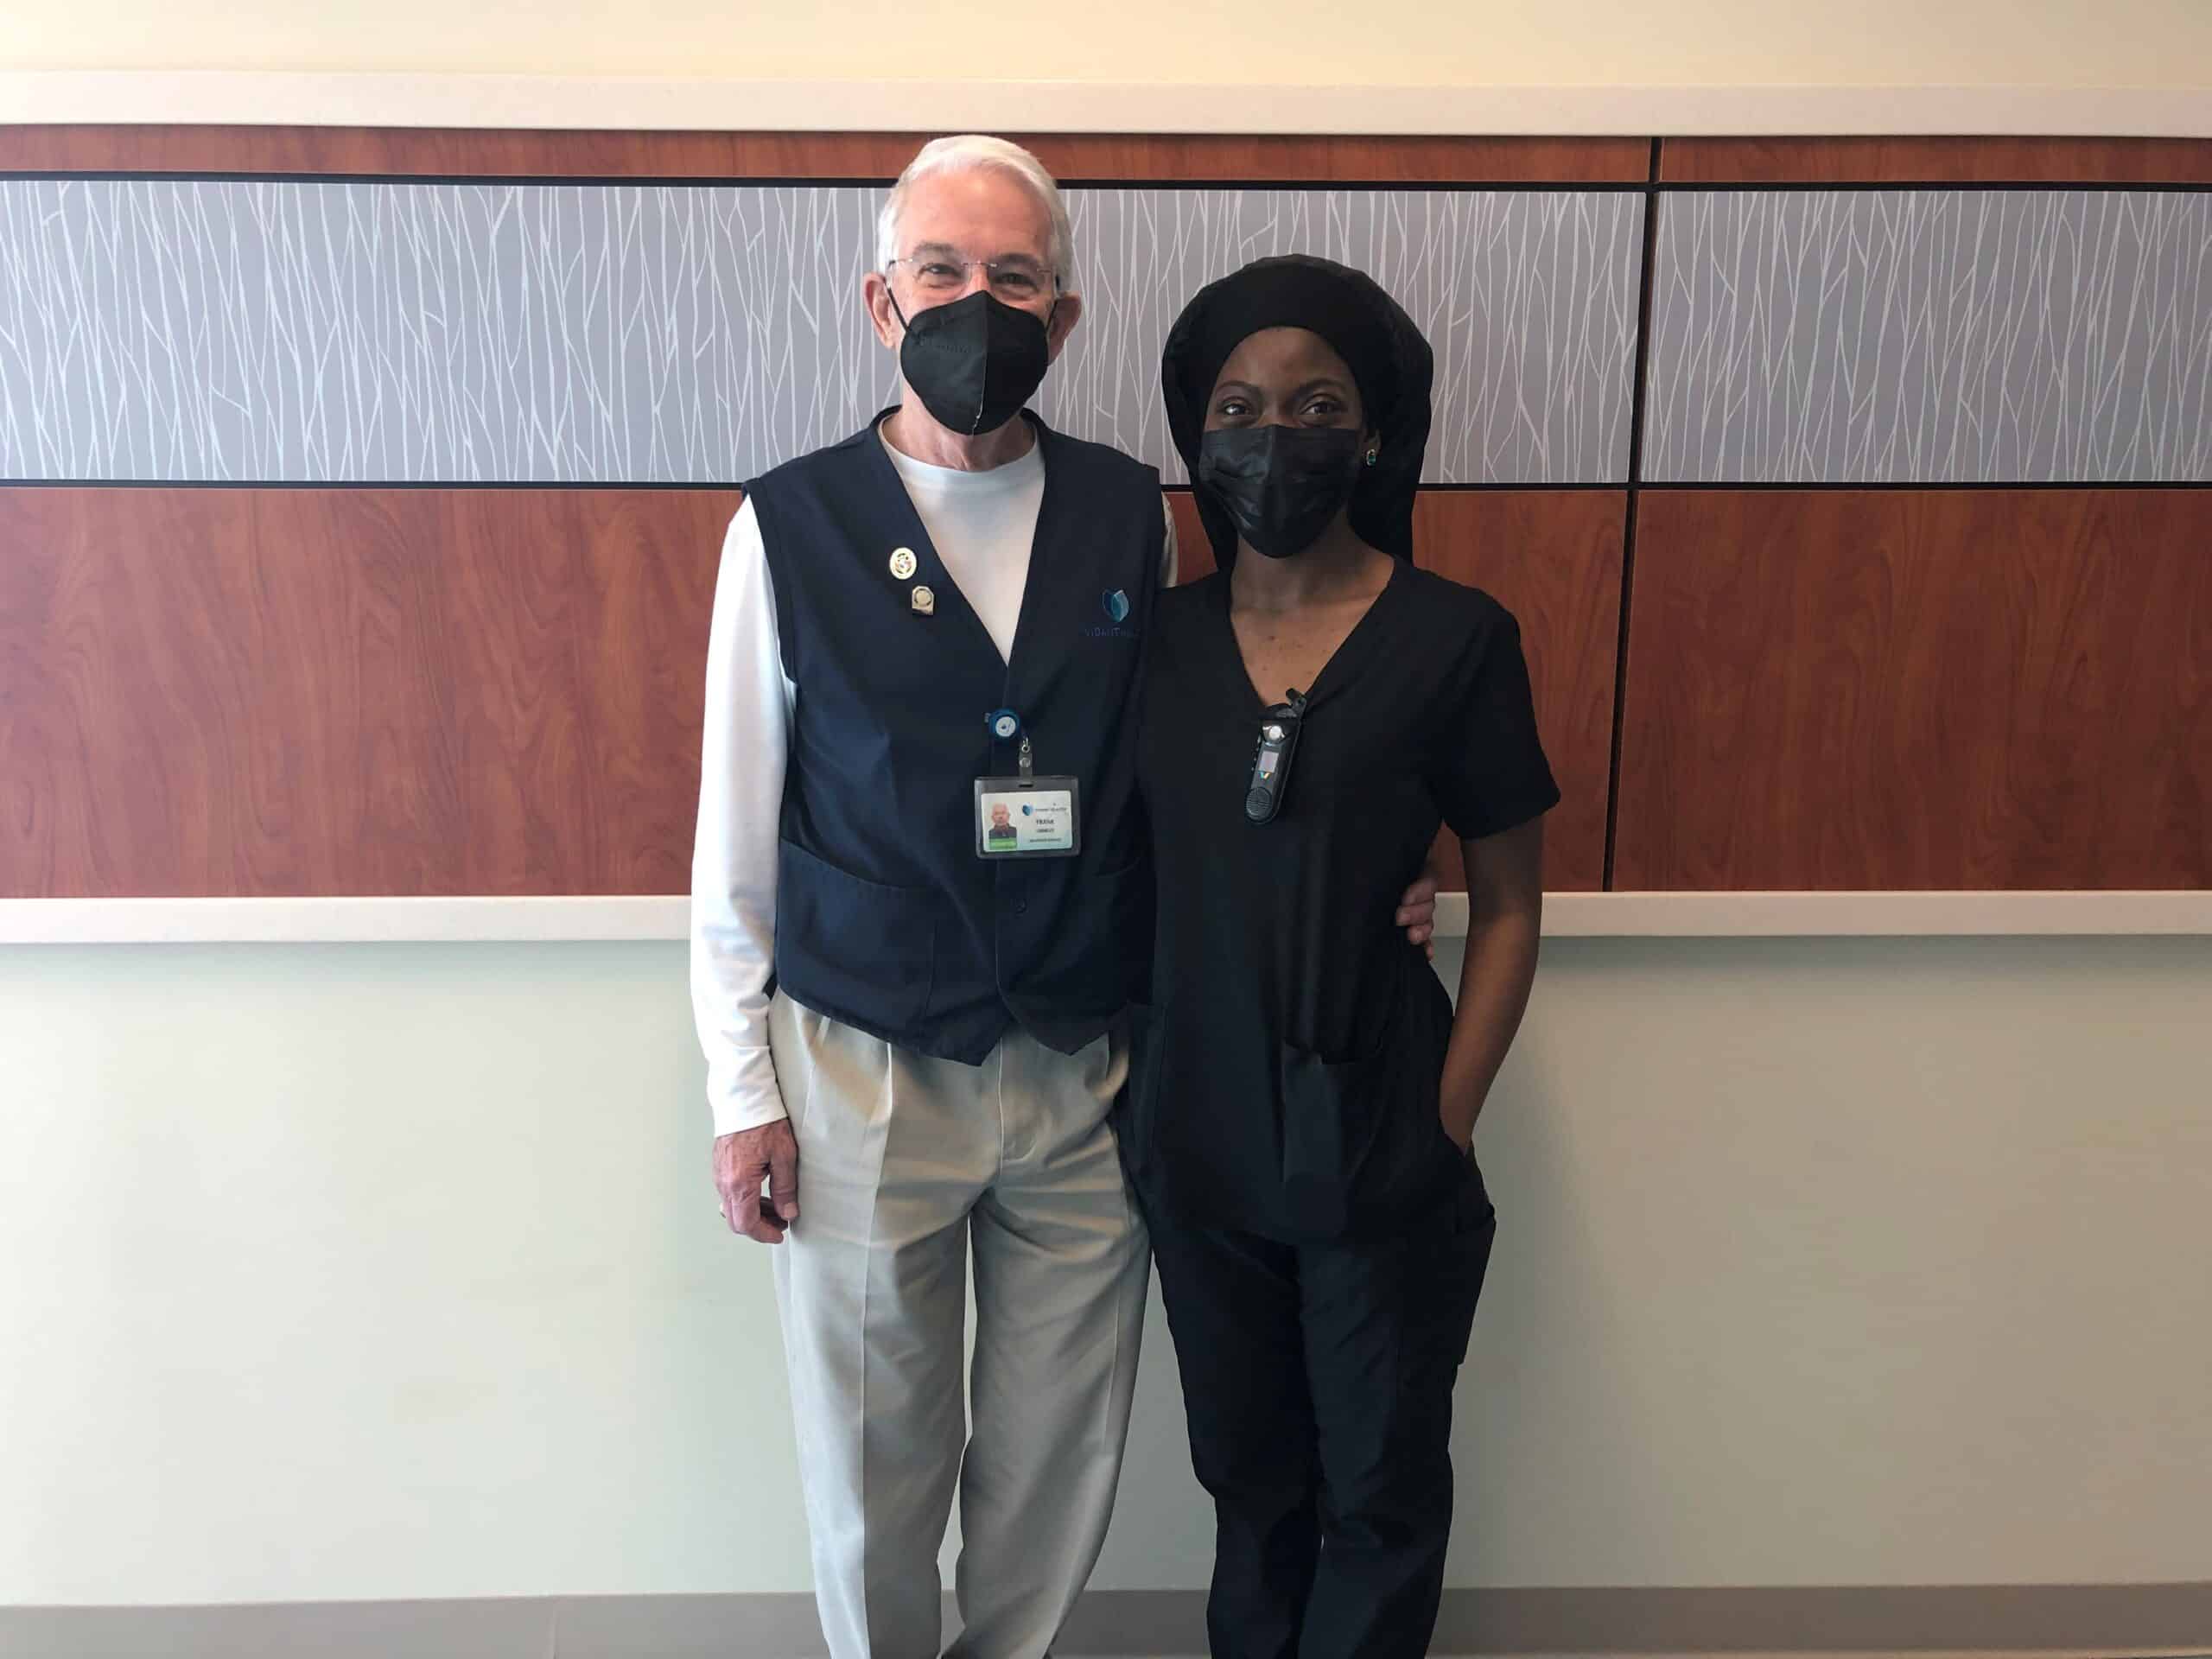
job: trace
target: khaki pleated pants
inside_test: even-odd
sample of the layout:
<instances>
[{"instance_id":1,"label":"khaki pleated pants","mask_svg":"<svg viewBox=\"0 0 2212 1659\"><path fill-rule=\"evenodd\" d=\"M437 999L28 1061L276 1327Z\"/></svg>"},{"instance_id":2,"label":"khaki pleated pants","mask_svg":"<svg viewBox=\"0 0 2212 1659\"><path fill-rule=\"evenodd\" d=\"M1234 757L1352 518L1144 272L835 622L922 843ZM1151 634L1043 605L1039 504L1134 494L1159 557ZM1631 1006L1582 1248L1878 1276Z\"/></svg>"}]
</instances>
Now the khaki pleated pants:
<instances>
[{"instance_id":1,"label":"khaki pleated pants","mask_svg":"<svg viewBox=\"0 0 2212 1659\"><path fill-rule=\"evenodd\" d=\"M1116 1036L1062 1056L1016 1029L979 1068L921 1058L779 997L770 1011L775 1065L800 1151L798 1220L773 1255L820 1616L834 1659L936 1659L941 1643L938 1553L957 1488L963 1541L955 1585L963 1629L949 1652L963 1659L1044 1659L1103 1546L1126 1440L1150 1265L1146 1232L1125 1186L1107 1113L1127 1069L1126 1045ZM962 1397L966 1271L972 1256L977 1325L966 1401Z\"/></svg>"}]
</instances>

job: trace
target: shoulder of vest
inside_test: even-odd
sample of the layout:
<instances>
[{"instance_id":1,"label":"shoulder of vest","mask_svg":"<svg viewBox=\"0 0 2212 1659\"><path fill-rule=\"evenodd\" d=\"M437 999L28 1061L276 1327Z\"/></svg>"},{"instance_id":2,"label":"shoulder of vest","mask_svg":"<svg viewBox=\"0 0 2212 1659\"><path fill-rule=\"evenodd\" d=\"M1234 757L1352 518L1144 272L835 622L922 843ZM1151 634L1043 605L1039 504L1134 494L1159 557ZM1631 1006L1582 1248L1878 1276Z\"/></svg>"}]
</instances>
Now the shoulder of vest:
<instances>
[{"instance_id":1,"label":"shoulder of vest","mask_svg":"<svg viewBox=\"0 0 2212 1659\"><path fill-rule=\"evenodd\" d=\"M1145 490L1157 496L1162 486L1158 469L1109 445L1071 436L1052 429L1046 429L1051 442L1050 456L1064 464L1070 463L1084 471L1094 473L1102 481L1114 486Z\"/></svg>"},{"instance_id":2,"label":"shoulder of vest","mask_svg":"<svg viewBox=\"0 0 2212 1659\"><path fill-rule=\"evenodd\" d=\"M824 477L842 474L864 452L862 445L875 441L875 428L874 423L846 438L784 462L742 486L747 497L766 489L772 493L782 488L817 485Z\"/></svg>"}]
</instances>

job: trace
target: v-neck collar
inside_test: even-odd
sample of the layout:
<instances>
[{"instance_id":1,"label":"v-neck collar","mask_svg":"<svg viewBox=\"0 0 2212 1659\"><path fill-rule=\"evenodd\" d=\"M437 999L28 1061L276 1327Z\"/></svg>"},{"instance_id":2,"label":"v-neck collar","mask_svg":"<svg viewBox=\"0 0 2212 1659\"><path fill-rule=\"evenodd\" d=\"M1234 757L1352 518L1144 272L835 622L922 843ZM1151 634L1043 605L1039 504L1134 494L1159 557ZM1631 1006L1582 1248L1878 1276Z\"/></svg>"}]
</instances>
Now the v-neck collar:
<instances>
[{"instance_id":1,"label":"v-neck collar","mask_svg":"<svg viewBox=\"0 0 2212 1659\"><path fill-rule=\"evenodd\" d=\"M940 614L948 607L995 659L1000 659L999 647L940 556L889 452L880 428L897 410L895 406L880 411L870 423L868 448L873 452L873 462L896 496L896 509L906 520L906 544L918 555L917 580L925 578L934 591ZM1035 579L1046 531L1057 504L1057 470L1051 464L1050 446L1053 435L1043 421L1026 409L1019 416L1031 425L1037 453L1045 470L1044 489L1032 541L1014 634L1004 663L1008 689L1014 684L1016 667L1024 661L1023 644L1029 635L1032 610L1039 586Z\"/></svg>"},{"instance_id":2,"label":"v-neck collar","mask_svg":"<svg viewBox=\"0 0 2212 1659\"><path fill-rule=\"evenodd\" d=\"M1409 561L1394 557L1389 578L1330 656L1303 695L1307 709L1336 694L1354 675L1374 647L1376 618L1403 584ZM1222 660L1235 685L1240 689L1254 716L1283 699L1281 696L1268 696L1261 692L1250 671L1233 626L1230 572L1222 572L1215 610L1225 648Z\"/></svg>"}]
</instances>

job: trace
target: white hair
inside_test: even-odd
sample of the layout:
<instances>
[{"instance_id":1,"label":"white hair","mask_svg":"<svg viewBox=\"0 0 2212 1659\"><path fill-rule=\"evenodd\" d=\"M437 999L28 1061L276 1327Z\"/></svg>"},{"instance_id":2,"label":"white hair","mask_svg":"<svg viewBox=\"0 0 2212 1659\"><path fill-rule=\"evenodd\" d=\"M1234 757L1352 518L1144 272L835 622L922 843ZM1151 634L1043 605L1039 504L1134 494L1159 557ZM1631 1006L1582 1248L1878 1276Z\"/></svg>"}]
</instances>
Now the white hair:
<instances>
[{"instance_id":1,"label":"white hair","mask_svg":"<svg viewBox=\"0 0 2212 1659\"><path fill-rule=\"evenodd\" d=\"M886 199L878 218L879 265L887 270L898 253L898 225L912 186L927 175L958 171L988 169L1009 174L1026 186L1046 212L1051 226L1047 256L1062 293L1073 293L1073 238L1070 219L1057 182L1035 156L1018 144L995 137L972 134L939 137L925 144L903 172Z\"/></svg>"}]
</instances>

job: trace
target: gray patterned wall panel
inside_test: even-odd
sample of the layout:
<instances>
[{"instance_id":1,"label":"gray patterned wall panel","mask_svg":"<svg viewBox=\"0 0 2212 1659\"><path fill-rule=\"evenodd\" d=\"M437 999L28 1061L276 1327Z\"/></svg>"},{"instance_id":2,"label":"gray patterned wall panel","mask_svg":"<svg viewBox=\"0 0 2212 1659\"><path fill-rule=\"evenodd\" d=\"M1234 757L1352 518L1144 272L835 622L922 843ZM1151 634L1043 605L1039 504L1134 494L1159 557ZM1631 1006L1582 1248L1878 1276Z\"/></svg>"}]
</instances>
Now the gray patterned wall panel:
<instances>
[{"instance_id":1,"label":"gray patterned wall panel","mask_svg":"<svg viewBox=\"0 0 2212 1659\"><path fill-rule=\"evenodd\" d=\"M594 188L449 185L35 181L0 185L0 475L202 480L725 481L850 430L850 413L889 384L885 363L860 322L851 276L867 263L879 192L861 189Z\"/></svg>"},{"instance_id":2,"label":"gray patterned wall panel","mask_svg":"<svg viewBox=\"0 0 2212 1659\"><path fill-rule=\"evenodd\" d=\"M893 364L868 333L855 296L872 250L878 190L833 188L23 181L0 183L0 477L188 481L729 482L848 432L888 398ZM1439 354L1439 416L1427 470L1436 482L1606 482L1624 478L1643 202L1635 193L1153 190L1071 191L1088 314L1039 401L1048 419L1143 455L1178 480L1155 392L1158 348L1176 308L1200 283L1264 252L1325 252L1374 271L1427 327Z\"/></svg>"},{"instance_id":3,"label":"gray patterned wall panel","mask_svg":"<svg viewBox=\"0 0 2212 1659\"><path fill-rule=\"evenodd\" d=\"M1179 480L1157 391L1159 354L1168 324L1197 288L1254 258L1295 251L1325 255L1372 274L1423 327L1437 356L1437 395L1426 476L1435 482L1615 482L1626 479L1643 204L1638 192L1247 191L1128 189L1070 191L1088 312L1039 404L1043 413L1071 430L1117 442Z\"/></svg>"},{"instance_id":4,"label":"gray patterned wall panel","mask_svg":"<svg viewBox=\"0 0 2212 1659\"><path fill-rule=\"evenodd\" d=\"M2212 194L2143 192L1924 191L1671 194L1658 208L1643 476L1654 481L1872 483L2201 481L2212 478Z\"/></svg>"}]
</instances>

